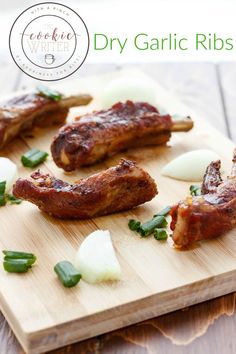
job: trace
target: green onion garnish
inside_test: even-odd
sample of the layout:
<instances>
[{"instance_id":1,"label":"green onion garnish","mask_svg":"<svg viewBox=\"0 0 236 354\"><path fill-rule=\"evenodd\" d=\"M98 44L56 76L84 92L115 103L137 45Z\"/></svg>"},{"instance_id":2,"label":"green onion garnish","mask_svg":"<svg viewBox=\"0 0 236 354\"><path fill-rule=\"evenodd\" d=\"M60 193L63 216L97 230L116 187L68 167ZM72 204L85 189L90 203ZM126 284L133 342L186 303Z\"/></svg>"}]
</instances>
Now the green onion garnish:
<instances>
[{"instance_id":1,"label":"green onion garnish","mask_svg":"<svg viewBox=\"0 0 236 354\"><path fill-rule=\"evenodd\" d=\"M17 198L13 195L11 194L7 194L5 193L6 185L6 181L2 181L4 182L0 182L0 206L5 206L8 201L12 204L19 204L23 201L22 200Z\"/></svg>"},{"instance_id":2,"label":"green onion garnish","mask_svg":"<svg viewBox=\"0 0 236 354\"><path fill-rule=\"evenodd\" d=\"M4 206L6 204L6 200L5 195L0 195L0 206Z\"/></svg>"},{"instance_id":3,"label":"green onion garnish","mask_svg":"<svg viewBox=\"0 0 236 354\"><path fill-rule=\"evenodd\" d=\"M34 264L36 260L36 256L34 254L30 253L14 251L3 250L4 258L3 266L5 270L5 271L9 272L20 273L27 272L30 267Z\"/></svg>"},{"instance_id":4,"label":"green onion garnish","mask_svg":"<svg viewBox=\"0 0 236 354\"><path fill-rule=\"evenodd\" d=\"M36 261L36 256L32 253L23 252L15 251L4 250L2 251L4 255L4 256L9 258L16 259L35 259Z\"/></svg>"},{"instance_id":5,"label":"green onion garnish","mask_svg":"<svg viewBox=\"0 0 236 354\"><path fill-rule=\"evenodd\" d=\"M28 260L24 259L9 259L11 260L6 259L8 260L4 260L3 265L5 271L12 273L22 273L27 272L30 267L32 267L28 264Z\"/></svg>"},{"instance_id":6,"label":"green onion garnish","mask_svg":"<svg viewBox=\"0 0 236 354\"><path fill-rule=\"evenodd\" d=\"M19 261L23 260L28 266L30 266L35 263L36 259L31 258L27 259L21 258L17 258L17 259L5 256L4 259L4 263L5 261L11 263L13 261Z\"/></svg>"},{"instance_id":7,"label":"green onion garnish","mask_svg":"<svg viewBox=\"0 0 236 354\"><path fill-rule=\"evenodd\" d=\"M2 181L1 183L0 181L0 206L4 206L6 203L5 188L6 190L6 181Z\"/></svg>"},{"instance_id":8,"label":"green onion garnish","mask_svg":"<svg viewBox=\"0 0 236 354\"><path fill-rule=\"evenodd\" d=\"M153 218L143 224L140 223L140 221L132 219L130 220L129 221L128 225L131 231L137 231L141 236L142 237L146 237L152 234L156 229L165 228L168 224L168 223L165 217L166 216L168 215L172 207L168 206L153 216ZM158 233L158 232L159 231L155 232Z\"/></svg>"},{"instance_id":9,"label":"green onion garnish","mask_svg":"<svg viewBox=\"0 0 236 354\"><path fill-rule=\"evenodd\" d=\"M80 280L81 278L81 274L77 271L73 265L73 264L68 261L61 261L55 265L54 270L58 276L62 284L66 287L72 287L76 285Z\"/></svg>"},{"instance_id":10,"label":"green onion garnish","mask_svg":"<svg viewBox=\"0 0 236 354\"><path fill-rule=\"evenodd\" d=\"M15 196L11 194L7 194L6 197L7 201L11 202L9 203L12 204L21 204L23 200L15 197Z\"/></svg>"},{"instance_id":11,"label":"green onion garnish","mask_svg":"<svg viewBox=\"0 0 236 354\"><path fill-rule=\"evenodd\" d=\"M162 210L156 214L155 213L154 217L159 216L167 216L169 213L171 209L171 208L172 207L168 206L166 207Z\"/></svg>"},{"instance_id":12,"label":"green onion garnish","mask_svg":"<svg viewBox=\"0 0 236 354\"><path fill-rule=\"evenodd\" d=\"M132 219L130 220L129 221L128 225L130 229L130 230L134 231L138 231L140 227L141 223L141 222L137 220Z\"/></svg>"},{"instance_id":13,"label":"green onion garnish","mask_svg":"<svg viewBox=\"0 0 236 354\"><path fill-rule=\"evenodd\" d=\"M23 155L22 154L21 160L22 164L26 167L30 167L32 168L37 166L40 164L47 158L48 154L48 153L41 151L35 148L33 148L33 149L27 152Z\"/></svg>"},{"instance_id":14,"label":"green onion garnish","mask_svg":"<svg viewBox=\"0 0 236 354\"><path fill-rule=\"evenodd\" d=\"M155 228L154 231L154 238L157 240L166 240L168 236L166 230L162 228Z\"/></svg>"},{"instance_id":15,"label":"green onion garnish","mask_svg":"<svg viewBox=\"0 0 236 354\"><path fill-rule=\"evenodd\" d=\"M146 237L151 234L153 233L155 228L162 228L167 226L167 221L165 217L160 215L160 216L158 215L149 221L141 225L139 229L139 233L140 233L142 237Z\"/></svg>"},{"instance_id":16,"label":"green onion garnish","mask_svg":"<svg viewBox=\"0 0 236 354\"><path fill-rule=\"evenodd\" d=\"M191 185L190 188L190 194L193 196L197 196L201 195L201 187L197 185Z\"/></svg>"},{"instance_id":17,"label":"green onion garnish","mask_svg":"<svg viewBox=\"0 0 236 354\"><path fill-rule=\"evenodd\" d=\"M4 195L5 193L6 185L6 181L2 181L1 183L0 181L0 195Z\"/></svg>"},{"instance_id":18,"label":"green onion garnish","mask_svg":"<svg viewBox=\"0 0 236 354\"><path fill-rule=\"evenodd\" d=\"M39 85L37 88L38 94L40 95L48 98L55 101L60 101L62 99L63 95L59 92L50 88L46 87L42 85Z\"/></svg>"}]
</instances>

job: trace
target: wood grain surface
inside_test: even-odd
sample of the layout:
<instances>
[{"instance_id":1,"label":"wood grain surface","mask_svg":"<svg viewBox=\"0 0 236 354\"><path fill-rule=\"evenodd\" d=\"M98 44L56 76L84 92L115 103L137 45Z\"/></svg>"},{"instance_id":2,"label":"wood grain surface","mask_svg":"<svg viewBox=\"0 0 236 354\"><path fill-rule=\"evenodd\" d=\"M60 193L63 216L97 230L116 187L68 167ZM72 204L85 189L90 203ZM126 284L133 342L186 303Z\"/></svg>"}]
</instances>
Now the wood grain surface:
<instances>
[{"instance_id":1,"label":"wood grain surface","mask_svg":"<svg viewBox=\"0 0 236 354\"><path fill-rule=\"evenodd\" d=\"M236 349L236 342L234 338L235 320L235 296L232 294L163 316L117 331L57 350L50 353L129 353L196 353L210 353L214 341L214 353L234 353ZM164 64L156 65L155 78L167 88L178 94L179 99L191 106L196 111L200 112L202 117L204 112L206 118L210 117L212 123L221 128L224 132L235 136L235 125L233 121L234 114L233 109L232 92L234 88L233 81L224 79L224 71L230 78L230 71L235 72L235 67L232 63L229 70L228 64L217 67L212 64L176 64L174 69L172 64ZM0 343L1 353L23 353L2 315L0 322ZM17 80L14 85L6 85L6 91L3 85L1 89L4 93L29 85L15 69ZM83 75L86 70L96 72L106 71L105 67L94 66L88 69L84 67ZM9 73L13 74L14 70L10 69ZM200 85L203 80L204 86ZM195 76L196 72L201 74Z\"/></svg>"}]
</instances>

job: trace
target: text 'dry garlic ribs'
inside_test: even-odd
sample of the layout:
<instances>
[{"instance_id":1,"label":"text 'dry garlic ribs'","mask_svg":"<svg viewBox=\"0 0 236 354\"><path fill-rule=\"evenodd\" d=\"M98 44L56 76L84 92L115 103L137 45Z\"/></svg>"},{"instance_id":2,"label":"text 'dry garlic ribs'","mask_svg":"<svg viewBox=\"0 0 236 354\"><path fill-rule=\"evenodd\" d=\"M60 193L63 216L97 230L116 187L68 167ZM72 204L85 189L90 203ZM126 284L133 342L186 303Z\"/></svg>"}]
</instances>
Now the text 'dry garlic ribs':
<instances>
[{"instance_id":1,"label":"text 'dry garlic ribs'","mask_svg":"<svg viewBox=\"0 0 236 354\"><path fill-rule=\"evenodd\" d=\"M235 148L233 160L233 166L231 174L226 180L222 181L220 171L221 161L212 162L208 167L202 185L202 195L198 196L188 197L183 201L179 202L178 205L174 206L171 211L172 220L171 227L173 231L173 241L178 247L187 246L196 241L218 237L236 226L236 150Z\"/></svg>"},{"instance_id":2,"label":"text 'dry garlic ribs'","mask_svg":"<svg viewBox=\"0 0 236 354\"><path fill-rule=\"evenodd\" d=\"M39 171L32 174L32 180L19 178L13 188L13 193L16 197L27 200L35 204L42 210L53 216L61 218L75 218L82 219L109 214L130 209L146 202L154 198L157 193L157 188L155 182L147 172L137 166L134 162L126 160L121 160L120 164L104 171L93 175L85 179L81 179L73 185L57 179L46 174L41 174Z\"/></svg>"},{"instance_id":3,"label":"text 'dry garlic ribs'","mask_svg":"<svg viewBox=\"0 0 236 354\"><path fill-rule=\"evenodd\" d=\"M82 166L91 165L107 157L129 148L153 145L158 145L165 144L169 139L171 135L171 131L189 131L193 126L193 122L189 117L175 122L170 115L161 115L155 107L147 103L127 101L126 103L117 103L107 110L96 111L78 118L78 121L61 128L58 134L54 139L51 146L51 150L54 161L60 167L67 171L70 171Z\"/></svg>"},{"instance_id":4,"label":"text 'dry garlic ribs'","mask_svg":"<svg viewBox=\"0 0 236 354\"><path fill-rule=\"evenodd\" d=\"M32 93L27 93L16 96L6 101L0 103L0 148L4 147L11 140L25 130L29 130L35 126L46 126L60 123L64 123L69 111L69 108L77 106L86 105L91 101L92 97L89 95L83 94L74 96L64 97L56 101L48 97L42 95L38 92L30 92Z\"/></svg>"}]
</instances>

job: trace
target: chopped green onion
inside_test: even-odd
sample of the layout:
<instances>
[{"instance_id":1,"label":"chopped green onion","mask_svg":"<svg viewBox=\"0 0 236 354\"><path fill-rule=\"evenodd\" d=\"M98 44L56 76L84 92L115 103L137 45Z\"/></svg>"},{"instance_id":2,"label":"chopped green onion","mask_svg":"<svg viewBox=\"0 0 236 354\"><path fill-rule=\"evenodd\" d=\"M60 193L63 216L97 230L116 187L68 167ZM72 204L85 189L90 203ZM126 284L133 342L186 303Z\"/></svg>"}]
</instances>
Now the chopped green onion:
<instances>
[{"instance_id":1,"label":"chopped green onion","mask_svg":"<svg viewBox=\"0 0 236 354\"><path fill-rule=\"evenodd\" d=\"M9 272L20 273L27 272L30 267L34 264L36 260L36 256L34 254L30 253L14 251L2 250L3 254L5 255L3 264L5 271Z\"/></svg>"},{"instance_id":2,"label":"chopped green onion","mask_svg":"<svg viewBox=\"0 0 236 354\"><path fill-rule=\"evenodd\" d=\"M60 280L65 287L72 287L74 286L79 282L81 278L81 274L77 271L73 265L73 264L68 261L61 261L55 265L54 270L58 276Z\"/></svg>"},{"instance_id":3,"label":"chopped green onion","mask_svg":"<svg viewBox=\"0 0 236 354\"><path fill-rule=\"evenodd\" d=\"M0 195L4 195L5 193L6 185L6 181L2 181L1 183L0 181Z\"/></svg>"},{"instance_id":4,"label":"chopped green onion","mask_svg":"<svg viewBox=\"0 0 236 354\"><path fill-rule=\"evenodd\" d=\"M35 259L36 261L36 256L32 253L23 252L15 251L4 250L2 251L5 256L6 257L14 259Z\"/></svg>"},{"instance_id":5,"label":"chopped green onion","mask_svg":"<svg viewBox=\"0 0 236 354\"><path fill-rule=\"evenodd\" d=\"M15 196L11 194L8 194L7 193L6 198L10 203L11 204L21 204L23 200L15 197Z\"/></svg>"},{"instance_id":6,"label":"chopped green onion","mask_svg":"<svg viewBox=\"0 0 236 354\"><path fill-rule=\"evenodd\" d=\"M13 261L17 260L16 261L20 260L24 260L27 264L29 266L33 265L35 263L36 259L37 258L31 258L27 259L21 258L17 258L17 259L6 256L4 257L4 261L11 262L13 259Z\"/></svg>"},{"instance_id":7,"label":"chopped green onion","mask_svg":"<svg viewBox=\"0 0 236 354\"><path fill-rule=\"evenodd\" d=\"M172 207L168 206L166 207L162 210L156 214L155 213L154 217L159 216L167 216L169 213L171 209L171 208Z\"/></svg>"},{"instance_id":8,"label":"chopped green onion","mask_svg":"<svg viewBox=\"0 0 236 354\"><path fill-rule=\"evenodd\" d=\"M140 233L142 237L146 237L151 234L153 233L155 228L166 227L168 223L165 217L160 215L155 217L149 221L141 225L139 229L139 233Z\"/></svg>"},{"instance_id":9,"label":"chopped green onion","mask_svg":"<svg viewBox=\"0 0 236 354\"><path fill-rule=\"evenodd\" d=\"M5 271L13 273L23 273L28 271L28 269L32 266L29 264L29 260L25 259L10 259L4 260L3 265Z\"/></svg>"},{"instance_id":10,"label":"chopped green onion","mask_svg":"<svg viewBox=\"0 0 236 354\"><path fill-rule=\"evenodd\" d=\"M0 195L0 206L4 206L6 204L6 200L5 195Z\"/></svg>"},{"instance_id":11,"label":"chopped green onion","mask_svg":"<svg viewBox=\"0 0 236 354\"><path fill-rule=\"evenodd\" d=\"M37 88L38 94L42 96L46 97L55 101L60 101L62 99L63 95L59 92L48 87L42 86L44 85L39 85Z\"/></svg>"},{"instance_id":12,"label":"chopped green onion","mask_svg":"<svg viewBox=\"0 0 236 354\"><path fill-rule=\"evenodd\" d=\"M6 181L2 181L1 183L0 181L0 206L4 206L6 203L5 188L6 190Z\"/></svg>"},{"instance_id":13,"label":"chopped green onion","mask_svg":"<svg viewBox=\"0 0 236 354\"><path fill-rule=\"evenodd\" d=\"M166 230L162 228L155 228L154 231L154 238L157 240L166 240L168 236Z\"/></svg>"},{"instance_id":14,"label":"chopped green onion","mask_svg":"<svg viewBox=\"0 0 236 354\"><path fill-rule=\"evenodd\" d=\"M14 195L10 194L5 194L6 186L6 181L2 181L1 183L0 181L0 206L5 206L8 200L11 204L19 204L23 201L22 200L15 197Z\"/></svg>"},{"instance_id":15,"label":"chopped green onion","mask_svg":"<svg viewBox=\"0 0 236 354\"><path fill-rule=\"evenodd\" d=\"M128 225L130 229L130 230L134 231L138 231L140 227L141 223L141 222L137 220L132 219L130 220L129 221Z\"/></svg>"},{"instance_id":16,"label":"chopped green onion","mask_svg":"<svg viewBox=\"0 0 236 354\"><path fill-rule=\"evenodd\" d=\"M201 187L197 185L191 185L190 188L190 194L193 196L197 196L201 195Z\"/></svg>"},{"instance_id":17,"label":"chopped green onion","mask_svg":"<svg viewBox=\"0 0 236 354\"><path fill-rule=\"evenodd\" d=\"M22 164L26 167L36 167L46 159L48 155L48 153L41 151L35 148L33 148L33 149L27 152L23 155L22 154L21 160Z\"/></svg>"}]
</instances>

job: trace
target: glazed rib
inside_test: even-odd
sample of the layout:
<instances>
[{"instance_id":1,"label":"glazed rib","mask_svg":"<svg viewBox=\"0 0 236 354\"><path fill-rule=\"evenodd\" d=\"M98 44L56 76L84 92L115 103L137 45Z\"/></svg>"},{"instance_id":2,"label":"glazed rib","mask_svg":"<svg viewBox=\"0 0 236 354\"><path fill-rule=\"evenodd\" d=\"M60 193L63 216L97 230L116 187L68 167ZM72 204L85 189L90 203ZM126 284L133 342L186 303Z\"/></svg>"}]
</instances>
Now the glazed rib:
<instances>
[{"instance_id":1,"label":"glazed rib","mask_svg":"<svg viewBox=\"0 0 236 354\"><path fill-rule=\"evenodd\" d=\"M188 118L174 122L170 115L161 115L155 107L147 103L127 101L126 103L117 103L107 110L98 111L79 117L77 122L65 126L61 128L57 136L55 136L51 146L51 150L54 161L60 167L67 171L74 170L82 166L91 165L112 155L132 147L140 147L150 145L158 145L165 144L169 139L171 135L171 131L189 131L193 126L192 120Z\"/></svg>"},{"instance_id":2,"label":"glazed rib","mask_svg":"<svg viewBox=\"0 0 236 354\"><path fill-rule=\"evenodd\" d=\"M154 181L147 172L137 166L134 162L126 160L121 160L120 164L116 166L81 180L72 185L45 174L41 174L39 171L32 174L32 180L26 179L18 179L13 189L13 193L16 197L27 200L37 205L42 211L59 218L72 218L85 219L130 209L151 200L157 193L157 188Z\"/></svg>"},{"instance_id":3,"label":"glazed rib","mask_svg":"<svg viewBox=\"0 0 236 354\"><path fill-rule=\"evenodd\" d=\"M86 105L91 101L92 97L88 95L81 95L66 97L58 101L55 101L49 98L43 96L36 92L33 92L20 95L0 104L0 148L4 147L11 140L25 130L29 130L34 126L47 126L52 124L63 123L66 118L70 108L75 106Z\"/></svg>"},{"instance_id":4,"label":"glazed rib","mask_svg":"<svg viewBox=\"0 0 236 354\"><path fill-rule=\"evenodd\" d=\"M225 233L235 227L236 223L236 150L235 148L233 160L233 166L231 174L226 180L222 181L220 173L221 162L219 161L212 162L208 167L202 185L202 195L198 196L188 197L173 207L171 212L172 218L171 228L173 231L173 239L176 245L181 246L187 246L196 241L217 237Z\"/></svg>"}]
</instances>

